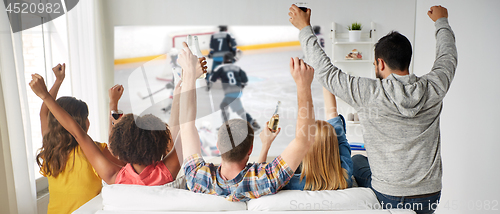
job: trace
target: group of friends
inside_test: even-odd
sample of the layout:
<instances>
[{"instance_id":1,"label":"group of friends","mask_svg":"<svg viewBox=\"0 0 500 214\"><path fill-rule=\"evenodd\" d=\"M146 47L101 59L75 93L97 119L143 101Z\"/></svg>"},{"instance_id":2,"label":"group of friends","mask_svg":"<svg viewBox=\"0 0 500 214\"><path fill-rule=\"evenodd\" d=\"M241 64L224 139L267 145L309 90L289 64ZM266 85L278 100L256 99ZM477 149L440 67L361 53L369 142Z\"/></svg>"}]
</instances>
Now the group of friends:
<instances>
[{"instance_id":1,"label":"group of friends","mask_svg":"<svg viewBox=\"0 0 500 214\"><path fill-rule=\"evenodd\" d=\"M177 61L183 70L183 79L175 86L170 119L168 125L153 115L138 116L127 113L117 120L110 116L109 144L94 142L87 133L89 125L87 104L73 97L62 97L56 100L58 90L65 77L65 63L52 68L57 79L49 92L41 75L33 74L30 86L34 93L44 101L40 113L43 145L37 157L41 173L48 178L50 196L49 213L70 213L99 193L101 189L101 178L108 184L163 185L174 181L182 169L189 191L222 196L231 201L244 201L275 193L283 189L306 190L336 190L350 188L355 181L358 186L371 188L384 208L400 208L400 205L422 203L412 207L417 213L433 213L432 203L438 202L440 198L442 169L441 165L439 119L443 99L450 86L457 64L457 55L454 35L448 23L447 8L433 5L427 13L436 25L436 59L430 72L420 77L408 72L412 51L409 39L397 32L392 32L381 38L375 46L375 68L377 79L352 76L343 72L334 65L321 47L310 23L311 9L304 11L293 5L289 9L290 22L300 30L299 39L307 61L297 58L290 58L290 72L296 84L298 107L295 137L281 154L267 164L267 151L280 131L273 132L265 126L259 136L264 144L257 163L248 163L253 148L254 127L245 119L227 119L218 131L217 146L221 154L221 164L206 163L201 154L199 135L195 124L197 107L196 90L196 79L207 71L205 57L198 59L184 42ZM363 129L367 156L357 155L352 157L345 133L345 120L337 113L335 95L357 109ZM315 77L323 87L326 120L316 120L310 87ZM116 85L109 89L110 110L117 110L117 104L124 90L123 86Z\"/></svg>"}]
</instances>

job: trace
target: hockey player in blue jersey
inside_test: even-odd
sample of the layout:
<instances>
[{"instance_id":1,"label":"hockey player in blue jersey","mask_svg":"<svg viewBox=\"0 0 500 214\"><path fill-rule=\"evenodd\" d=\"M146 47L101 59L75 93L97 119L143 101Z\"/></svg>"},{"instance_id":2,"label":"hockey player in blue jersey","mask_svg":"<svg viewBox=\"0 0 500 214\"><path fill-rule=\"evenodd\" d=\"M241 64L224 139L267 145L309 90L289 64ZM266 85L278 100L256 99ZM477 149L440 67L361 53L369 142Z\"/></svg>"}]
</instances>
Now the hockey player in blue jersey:
<instances>
[{"instance_id":1,"label":"hockey player in blue jersey","mask_svg":"<svg viewBox=\"0 0 500 214\"><path fill-rule=\"evenodd\" d=\"M320 47L324 49L325 47L325 40L323 34L321 34L321 27L319 26L314 26L313 29L314 33L318 39L318 41L320 45Z\"/></svg>"},{"instance_id":2,"label":"hockey player in blue jersey","mask_svg":"<svg viewBox=\"0 0 500 214\"><path fill-rule=\"evenodd\" d=\"M212 66L212 74L216 67L222 64L224 55L227 53L232 53L234 57L236 54L236 42L234 38L227 32L227 26L221 25L219 28L219 32L212 35L210 42L210 51L208 57L213 59ZM207 79L207 90L211 89L209 83L210 78L210 74L207 74L206 81Z\"/></svg>"},{"instance_id":3,"label":"hockey player in blue jersey","mask_svg":"<svg viewBox=\"0 0 500 214\"><path fill-rule=\"evenodd\" d=\"M250 114L246 113L242 105L240 98L242 95L242 90L245 86L248 81L246 74L240 67L233 64L234 56L233 58L233 53L229 52L224 55L223 60L223 64L218 66L212 73L210 80L215 83L219 78L221 79L224 92L225 95L220 105L220 110L221 108L223 123L230 119L229 118L228 106L235 112L243 119L246 119L251 125L255 131L260 128L259 124L252 118Z\"/></svg>"}]
</instances>

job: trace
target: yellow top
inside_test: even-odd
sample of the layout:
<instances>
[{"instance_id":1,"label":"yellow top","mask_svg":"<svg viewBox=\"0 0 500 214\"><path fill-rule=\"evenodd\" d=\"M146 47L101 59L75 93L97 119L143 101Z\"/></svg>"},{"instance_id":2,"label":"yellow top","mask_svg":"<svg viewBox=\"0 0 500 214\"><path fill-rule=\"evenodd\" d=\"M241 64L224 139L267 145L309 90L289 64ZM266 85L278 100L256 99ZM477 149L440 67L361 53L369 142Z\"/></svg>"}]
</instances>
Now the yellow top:
<instances>
[{"instance_id":1,"label":"yellow top","mask_svg":"<svg viewBox=\"0 0 500 214\"><path fill-rule=\"evenodd\" d=\"M77 146L74 152L70 153L66 167L57 177L49 176L47 177L49 185L49 192L50 196L47 214L67 214L72 212L100 193L102 187L102 183L101 179L94 170L90 163L79 146ZM95 142L101 150L101 151L107 148L107 144Z\"/></svg>"}]
</instances>

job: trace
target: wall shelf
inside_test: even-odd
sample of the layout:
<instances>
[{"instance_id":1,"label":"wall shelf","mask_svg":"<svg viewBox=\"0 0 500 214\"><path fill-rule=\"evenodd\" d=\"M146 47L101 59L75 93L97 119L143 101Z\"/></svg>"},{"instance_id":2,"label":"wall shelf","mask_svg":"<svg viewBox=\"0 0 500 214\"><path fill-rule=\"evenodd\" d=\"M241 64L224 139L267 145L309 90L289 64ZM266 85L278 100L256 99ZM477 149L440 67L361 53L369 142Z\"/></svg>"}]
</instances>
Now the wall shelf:
<instances>
[{"instance_id":1,"label":"wall shelf","mask_svg":"<svg viewBox=\"0 0 500 214\"><path fill-rule=\"evenodd\" d=\"M373 63L375 61L371 60L334 60L334 63L371 63L369 62Z\"/></svg>"},{"instance_id":2,"label":"wall shelf","mask_svg":"<svg viewBox=\"0 0 500 214\"><path fill-rule=\"evenodd\" d=\"M346 39L339 39L333 43L336 45L374 45L375 43L371 41L364 41L354 42L350 42Z\"/></svg>"},{"instance_id":3,"label":"wall shelf","mask_svg":"<svg viewBox=\"0 0 500 214\"><path fill-rule=\"evenodd\" d=\"M357 74L357 76L375 78L373 62L374 62L374 46L376 42L376 24L373 22L370 23L370 27L368 31L364 28L361 34L361 40L357 42L353 42L349 41L349 34L344 32L337 31L337 27L346 28L332 21L332 27L330 36L332 47L332 52L331 59L334 64L345 72L353 74ZM353 60L345 59L346 55L350 53L354 48L364 57L360 60Z\"/></svg>"},{"instance_id":4,"label":"wall shelf","mask_svg":"<svg viewBox=\"0 0 500 214\"><path fill-rule=\"evenodd\" d=\"M332 27L330 36L332 47L332 52L331 59L334 64L342 70L348 73L363 77L375 78L373 62L374 62L374 46L376 42L376 25L373 21L369 24L370 28L367 32L366 27L361 34L361 40L357 42L353 42L349 41L349 34L344 32L337 31L337 27L346 28L332 21ZM355 60L345 59L346 55L350 53L355 48L362 56L362 60Z\"/></svg>"},{"instance_id":5,"label":"wall shelf","mask_svg":"<svg viewBox=\"0 0 500 214\"><path fill-rule=\"evenodd\" d=\"M363 28L361 35L361 40L357 42L349 42L348 33L337 31L337 28L341 29L345 29L345 27L332 22L332 28L330 36L331 40L332 50L331 60L335 66L339 68L344 72L351 75L362 77L375 78L375 71L373 63L374 61L374 46L376 42L376 25L373 21L370 25L363 25L368 27ZM346 133L349 142L364 142L363 135L363 129L359 121L346 121ZM345 116L349 113L355 113L354 109L346 103L337 98L337 102L339 113ZM355 48L362 55L362 59L358 60L350 59L345 59L346 55L350 53Z\"/></svg>"}]
</instances>

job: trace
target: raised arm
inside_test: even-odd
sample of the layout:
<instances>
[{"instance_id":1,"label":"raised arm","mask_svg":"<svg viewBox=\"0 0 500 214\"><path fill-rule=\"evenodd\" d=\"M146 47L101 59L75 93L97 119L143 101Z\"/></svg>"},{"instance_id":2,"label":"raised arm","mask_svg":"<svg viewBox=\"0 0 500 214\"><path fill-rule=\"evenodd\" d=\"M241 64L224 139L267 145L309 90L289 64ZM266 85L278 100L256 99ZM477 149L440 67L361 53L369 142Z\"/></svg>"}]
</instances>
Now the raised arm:
<instances>
[{"instance_id":1,"label":"raised arm","mask_svg":"<svg viewBox=\"0 0 500 214\"><path fill-rule=\"evenodd\" d=\"M109 112L109 123L108 136L110 136L112 128L117 121L112 117L111 112L112 111L117 111L118 109L118 103L123 93L124 89L122 85L116 84L116 85L109 89L108 93L110 101L109 104L110 111ZM121 167L125 166L127 162L124 162L112 155L108 148L106 148L103 152L104 156L114 163Z\"/></svg>"},{"instance_id":2,"label":"raised arm","mask_svg":"<svg viewBox=\"0 0 500 214\"><path fill-rule=\"evenodd\" d=\"M59 64L51 69L54 73L56 77L56 79L52 87L49 92L49 93L55 100L57 97L57 95L61 85L65 77L65 63L61 64L63 65ZM48 130L48 117L49 111L45 103L42 103L42 105L40 111L40 116L41 128L42 136L44 136Z\"/></svg>"},{"instance_id":3,"label":"raised arm","mask_svg":"<svg viewBox=\"0 0 500 214\"><path fill-rule=\"evenodd\" d=\"M266 162L267 156L272 143L275 139L276 137L279 133L281 129L282 128L278 128L278 130L274 133L273 134L269 128L268 127L268 123L270 122L266 122L266 124L263 130L259 135L260 138L262 143L262 148L259 156L257 162L261 163Z\"/></svg>"},{"instance_id":4,"label":"raised arm","mask_svg":"<svg viewBox=\"0 0 500 214\"><path fill-rule=\"evenodd\" d=\"M180 52L178 62L181 66L183 70L183 80L180 99L180 114L179 118L180 122L180 129L182 141L182 153L184 159L194 154L201 154L199 134L195 125L197 107L196 94L196 78L202 74L204 69L206 69L206 60L202 65L196 56L192 54L185 42L183 42L183 48ZM200 59L204 59L204 57Z\"/></svg>"},{"instance_id":5,"label":"raised arm","mask_svg":"<svg viewBox=\"0 0 500 214\"><path fill-rule=\"evenodd\" d=\"M335 95L334 95L325 88L323 88L323 94L325 111L325 115L326 119L329 119L337 117L338 115L336 100Z\"/></svg>"},{"instance_id":6,"label":"raised arm","mask_svg":"<svg viewBox=\"0 0 500 214\"><path fill-rule=\"evenodd\" d=\"M351 151L350 146L346 137L345 122L341 116L339 117L337 110L336 99L334 95L324 88L323 87L323 92L325 111L325 115L328 122L334 127L337 137L339 152L341 163L342 168L346 169L348 177L347 180L349 185L352 185L351 177L353 170L353 165L351 157Z\"/></svg>"},{"instance_id":7,"label":"raised arm","mask_svg":"<svg viewBox=\"0 0 500 214\"><path fill-rule=\"evenodd\" d=\"M169 126L171 133L172 138L174 145L174 147L164 159L163 162L170 172L175 179L181 167L183 161L182 148L182 142L180 134L179 119L179 114L180 108L179 104L180 102L180 98L181 86L182 80L175 86L172 104L171 113L169 120Z\"/></svg>"},{"instance_id":8,"label":"raised arm","mask_svg":"<svg viewBox=\"0 0 500 214\"><path fill-rule=\"evenodd\" d=\"M118 109L118 103L124 91L124 87L122 85L116 84L108 90L109 100L109 124L108 135L110 135L112 129L117 120L114 119L111 114L111 111L117 111Z\"/></svg>"},{"instance_id":9,"label":"raised arm","mask_svg":"<svg viewBox=\"0 0 500 214\"><path fill-rule=\"evenodd\" d=\"M314 68L316 78L320 84L338 97L346 102L354 108L362 106L370 102L374 97L376 86L381 81L368 78L352 76L343 72L331 63L331 60L321 47L321 45L313 31L310 22L311 10L309 9L305 13L295 5L292 5L289 10L290 22L300 30L299 37L302 49L305 55L305 61Z\"/></svg>"},{"instance_id":10,"label":"raised arm","mask_svg":"<svg viewBox=\"0 0 500 214\"><path fill-rule=\"evenodd\" d=\"M75 138L82 149L85 155L100 177L108 184L113 184L117 174L121 168L107 159L99 148L81 127L55 100L48 92L43 79L39 74L32 74L32 80L29 84L35 94L41 98L54 116L67 131Z\"/></svg>"},{"instance_id":11,"label":"raised arm","mask_svg":"<svg viewBox=\"0 0 500 214\"><path fill-rule=\"evenodd\" d=\"M297 86L298 110L296 130L295 138L286 148L281 155L282 158L292 170L296 170L300 163L307 153L314 140L315 133L316 129L314 112L311 91L311 85L314 73L314 69L297 58L290 60L290 71L294 79Z\"/></svg>"},{"instance_id":12,"label":"raised arm","mask_svg":"<svg viewBox=\"0 0 500 214\"><path fill-rule=\"evenodd\" d=\"M441 98L445 95L449 88L454 76L458 61L458 56L455 41L454 33L448 23L448 14L447 9L441 6L432 6L428 12L428 16L435 22L436 32L435 31L436 41L436 58L433 66L431 72L423 76L429 80L431 84L436 90L434 90Z\"/></svg>"}]
</instances>

